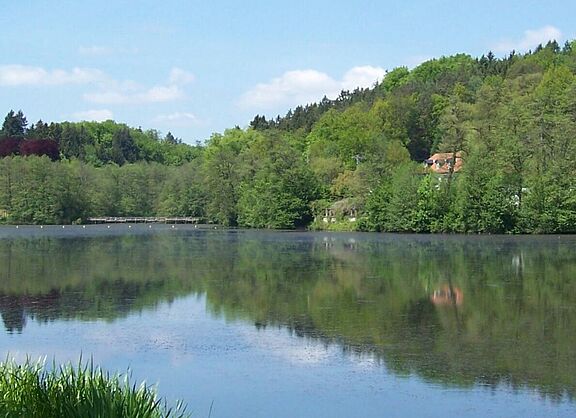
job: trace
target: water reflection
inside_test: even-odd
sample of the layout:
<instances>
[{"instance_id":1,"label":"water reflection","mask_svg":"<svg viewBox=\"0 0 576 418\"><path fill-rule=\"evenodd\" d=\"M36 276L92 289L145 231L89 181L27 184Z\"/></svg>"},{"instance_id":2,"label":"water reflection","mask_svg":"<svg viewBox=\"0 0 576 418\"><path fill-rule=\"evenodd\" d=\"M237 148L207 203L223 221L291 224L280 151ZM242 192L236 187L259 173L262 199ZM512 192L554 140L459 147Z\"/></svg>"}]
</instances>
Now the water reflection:
<instances>
[{"instance_id":1,"label":"water reflection","mask_svg":"<svg viewBox=\"0 0 576 418\"><path fill-rule=\"evenodd\" d=\"M468 387L480 384L495 388L503 384L515 387L531 387L552 398L576 395L576 263L573 253L575 237L443 237L371 235L182 230L169 233L54 237L5 238L0 240L0 311L7 333L26 332L27 321L49 322L63 319L112 320L143 310L153 311L159 304L190 295L205 295L209 311L215 316L250 323L263 332L269 327L284 327L296 335L339 347L346 352L373 359L398 375L417 375L430 382Z\"/></svg>"},{"instance_id":2,"label":"water reflection","mask_svg":"<svg viewBox=\"0 0 576 418\"><path fill-rule=\"evenodd\" d=\"M0 313L7 332L10 333L16 332L21 333L26 323L26 317L23 306L21 305L16 297L4 296L0 296Z\"/></svg>"},{"instance_id":3,"label":"water reflection","mask_svg":"<svg viewBox=\"0 0 576 418\"><path fill-rule=\"evenodd\" d=\"M434 290L430 298L431 302L435 305L439 306L446 305L450 306L451 305L458 306L462 304L463 298L463 293L461 289L450 284L444 284Z\"/></svg>"}]
</instances>

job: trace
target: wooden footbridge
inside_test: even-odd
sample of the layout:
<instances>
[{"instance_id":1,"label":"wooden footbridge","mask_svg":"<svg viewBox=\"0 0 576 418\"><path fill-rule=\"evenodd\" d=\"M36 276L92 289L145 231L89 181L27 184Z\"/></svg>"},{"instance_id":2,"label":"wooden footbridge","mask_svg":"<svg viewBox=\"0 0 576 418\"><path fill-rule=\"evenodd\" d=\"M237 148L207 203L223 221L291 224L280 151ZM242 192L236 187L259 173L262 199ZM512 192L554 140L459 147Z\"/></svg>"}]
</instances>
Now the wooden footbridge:
<instances>
[{"instance_id":1,"label":"wooden footbridge","mask_svg":"<svg viewBox=\"0 0 576 418\"><path fill-rule=\"evenodd\" d=\"M87 219L89 223L96 224L123 223L153 223L176 224L197 224L201 222L201 218L195 217L91 217Z\"/></svg>"}]
</instances>

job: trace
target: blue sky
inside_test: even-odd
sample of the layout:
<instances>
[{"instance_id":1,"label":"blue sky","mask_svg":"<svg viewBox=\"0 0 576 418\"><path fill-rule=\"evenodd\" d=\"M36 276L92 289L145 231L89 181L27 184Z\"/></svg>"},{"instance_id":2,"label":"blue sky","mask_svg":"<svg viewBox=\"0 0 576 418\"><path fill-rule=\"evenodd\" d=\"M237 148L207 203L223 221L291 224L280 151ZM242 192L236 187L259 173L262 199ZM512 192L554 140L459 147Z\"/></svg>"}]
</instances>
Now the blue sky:
<instances>
[{"instance_id":1,"label":"blue sky","mask_svg":"<svg viewBox=\"0 0 576 418\"><path fill-rule=\"evenodd\" d=\"M298 0L287 2L262 1L86 0L29 0L22 2L4 2L0 16L0 113L22 109L29 121L102 120L110 118L137 127L159 129L163 134L170 131L187 142L204 141L213 133L238 125L245 128L255 114L282 115L291 107L337 95L340 90L371 85L389 70L402 65L413 67L426 59L463 52L477 57L491 50L501 57L512 49L524 51L552 38L562 42L576 38L576 2L562 0L551 3L530 0L516 1L417 0L404 2L358 0L354 1Z\"/></svg>"}]
</instances>

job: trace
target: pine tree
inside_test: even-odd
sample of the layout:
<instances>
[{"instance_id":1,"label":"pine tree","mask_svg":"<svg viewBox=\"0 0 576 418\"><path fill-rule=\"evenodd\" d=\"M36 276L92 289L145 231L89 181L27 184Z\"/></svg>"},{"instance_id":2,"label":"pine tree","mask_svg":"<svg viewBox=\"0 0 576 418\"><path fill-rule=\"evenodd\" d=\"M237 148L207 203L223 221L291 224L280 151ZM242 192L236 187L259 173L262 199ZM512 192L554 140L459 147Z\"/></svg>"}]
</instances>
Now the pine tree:
<instances>
[{"instance_id":1,"label":"pine tree","mask_svg":"<svg viewBox=\"0 0 576 418\"><path fill-rule=\"evenodd\" d=\"M2 137L23 137L26 132L27 122L26 118L20 109L16 114L12 109L6 116L2 128Z\"/></svg>"},{"instance_id":2,"label":"pine tree","mask_svg":"<svg viewBox=\"0 0 576 418\"><path fill-rule=\"evenodd\" d=\"M165 142L169 144L176 144L178 143L178 139L174 137L172 133L169 131L166 135L164 139Z\"/></svg>"}]
</instances>

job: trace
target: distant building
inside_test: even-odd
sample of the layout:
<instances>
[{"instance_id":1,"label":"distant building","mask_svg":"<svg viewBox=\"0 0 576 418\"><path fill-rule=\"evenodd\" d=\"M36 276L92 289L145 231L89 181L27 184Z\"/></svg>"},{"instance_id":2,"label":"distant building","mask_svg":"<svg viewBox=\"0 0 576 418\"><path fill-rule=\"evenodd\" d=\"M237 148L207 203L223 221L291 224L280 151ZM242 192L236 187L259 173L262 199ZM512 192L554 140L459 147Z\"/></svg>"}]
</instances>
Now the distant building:
<instances>
[{"instance_id":1,"label":"distant building","mask_svg":"<svg viewBox=\"0 0 576 418\"><path fill-rule=\"evenodd\" d=\"M346 219L351 222L355 222L358 216L358 209L355 200L350 198L346 198L339 201L335 202L329 207L325 208L323 213L322 220L325 223L333 223L337 221L337 220Z\"/></svg>"},{"instance_id":2,"label":"distant building","mask_svg":"<svg viewBox=\"0 0 576 418\"><path fill-rule=\"evenodd\" d=\"M437 153L429 157L425 162L426 166L433 172L439 174L448 174L451 170L453 165L453 173L459 172L462 167L462 150L455 153L448 152L450 153Z\"/></svg>"}]
</instances>

